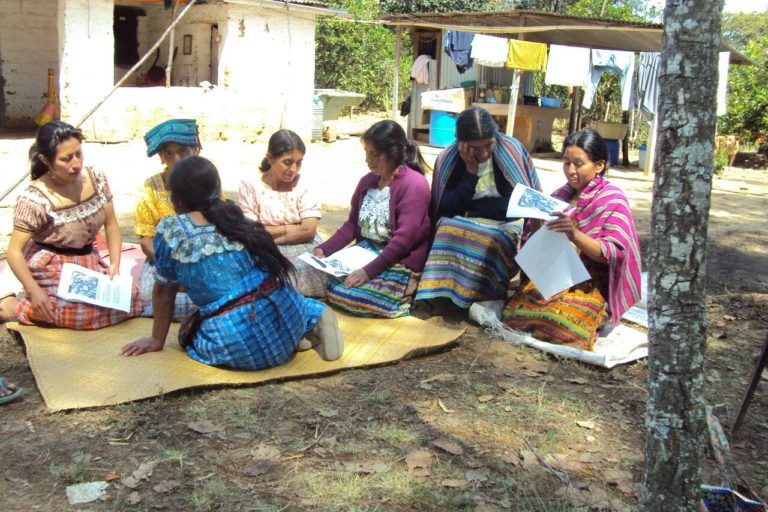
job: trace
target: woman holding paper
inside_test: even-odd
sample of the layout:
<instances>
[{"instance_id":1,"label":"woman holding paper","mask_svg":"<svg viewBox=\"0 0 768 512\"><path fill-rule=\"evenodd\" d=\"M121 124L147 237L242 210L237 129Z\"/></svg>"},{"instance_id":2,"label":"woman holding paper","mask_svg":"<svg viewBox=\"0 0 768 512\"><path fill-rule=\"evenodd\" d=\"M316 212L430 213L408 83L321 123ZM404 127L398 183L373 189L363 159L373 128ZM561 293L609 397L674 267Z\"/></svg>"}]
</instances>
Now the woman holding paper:
<instances>
[{"instance_id":1,"label":"woman holding paper","mask_svg":"<svg viewBox=\"0 0 768 512\"><path fill-rule=\"evenodd\" d=\"M456 123L456 136L458 141L444 150L437 158L432 183L432 218L436 223L434 239L416 297L418 305L433 310L437 298L447 305L467 309L473 302L506 298L509 281L519 270L514 260L523 226L522 220L507 219L507 207L515 185L520 183L537 190L541 187L532 160L523 146L519 141L500 132L492 116L483 108L473 107L459 114Z\"/></svg>"},{"instance_id":2,"label":"woman holding paper","mask_svg":"<svg viewBox=\"0 0 768 512\"><path fill-rule=\"evenodd\" d=\"M605 323L615 327L625 311L634 305L640 298L641 275L639 245L629 203L624 193L604 177L608 163L607 147L601 136L592 128L569 135L564 144L563 168L567 184L554 192L553 196L569 203L572 207L564 212L550 212L556 218L544 224L544 228L566 235L579 252L591 279L548 299L543 299L531 281L522 287L506 304L503 321L512 328L533 332L540 338L591 350L598 328Z\"/></svg>"},{"instance_id":3,"label":"woman holding paper","mask_svg":"<svg viewBox=\"0 0 768 512\"><path fill-rule=\"evenodd\" d=\"M323 241L316 232L321 215L320 204L301 174L306 148L301 138L291 130L283 129L276 132L270 137L266 155L260 166L261 175L253 179L242 180L239 189L239 203L246 217L261 223L274 240L280 251L295 266L295 272L290 278L292 284L306 297L326 297L327 274L313 270L298 256L311 250Z\"/></svg>"},{"instance_id":4,"label":"woman holding paper","mask_svg":"<svg viewBox=\"0 0 768 512\"><path fill-rule=\"evenodd\" d=\"M177 215L164 218L158 225L154 243L157 276L152 296L155 312L151 335L125 345L120 354L130 356L163 349L170 326L175 295L181 285L199 309L183 321L179 333L179 341L190 357L204 364L246 370L264 369L283 364L291 360L305 335L310 343L301 348L315 347L325 360L337 360L343 353L343 341L334 312L318 301L304 297L287 281L293 266L280 252L269 233L259 224L246 218L235 202L220 199L221 183L217 169L209 160L193 155L178 162L169 175L171 197Z\"/></svg>"},{"instance_id":5,"label":"woman holding paper","mask_svg":"<svg viewBox=\"0 0 768 512\"><path fill-rule=\"evenodd\" d=\"M353 195L348 219L328 241L318 246L312 253L319 258L332 255L354 240L359 247L372 251L376 256L369 263L353 271L344 279L328 278L328 298L331 304L355 315L391 318L408 315L412 296L415 290L428 253L430 228L429 211L430 191L424 173L426 166L417 145L407 139L403 128L393 121L385 120L374 124L364 133L362 140L370 172L361 179Z\"/></svg>"},{"instance_id":6,"label":"woman holding paper","mask_svg":"<svg viewBox=\"0 0 768 512\"><path fill-rule=\"evenodd\" d=\"M137 315L142 311L144 305L134 284L130 312L61 299L56 295L64 263L70 263L113 276L118 274L120 260L121 236L112 201L112 195L105 176L83 165L82 134L79 130L63 122L53 121L39 128L35 142L30 149L31 183L19 196L14 212L14 225L7 253L7 260L12 270L27 292L19 301L14 297L6 297L0 304L0 320L5 321L16 318L20 323L51 325L81 330L102 328ZM110 264L104 262L93 244L101 227L105 228Z\"/></svg>"}]
</instances>

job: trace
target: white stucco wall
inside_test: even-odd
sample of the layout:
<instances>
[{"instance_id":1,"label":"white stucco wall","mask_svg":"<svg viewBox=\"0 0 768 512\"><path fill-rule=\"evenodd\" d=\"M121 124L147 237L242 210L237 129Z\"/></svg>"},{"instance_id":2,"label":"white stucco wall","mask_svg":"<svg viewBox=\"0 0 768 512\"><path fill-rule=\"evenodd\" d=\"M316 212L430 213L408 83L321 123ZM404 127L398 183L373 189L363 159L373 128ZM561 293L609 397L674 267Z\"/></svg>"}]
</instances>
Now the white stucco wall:
<instances>
[{"instance_id":1,"label":"white stucco wall","mask_svg":"<svg viewBox=\"0 0 768 512\"><path fill-rule=\"evenodd\" d=\"M58 53L57 2L50 0L0 0L0 81L0 100L5 100L4 119L0 119L0 126L12 127L33 125L33 120L45 103L44 96L47 92L47 68L53 68L58 74Z\"/></svg>"},{"instance_id":2,"label":"white stucco wall","mask_svg":"<svg viewBox=\"0 0 768 512\"><path fill-rule=\"evenodd\" d=\"M306 139L310 138L315 64L314 51L315 15L294 7L290 9L223 3L212 3L193 7L175 31L175 44L179 49L172 76L174 86L187 81L192 87L124 87L113 94L82 127L87 137L99 140L125 140L139 136L156 123L170 117L188 116L197 118L206 137L234 140L263 140L282 126L292 129ZM75 123L108 93L121 73L114 70L113 0L0 0L1 6L15 12L20 3L28 10L35 5L51 28L41 32L50 38L45 52L36 41L26 40L26 47L35 48L35 64L40 70L40 81L35 90L29 78L19 88L33 91L26 103L15 108L24 113L28 124L43 105L48 65L56 66L56 55L60 57L59 85L63 120ZM144 55L171 22L171 11L162 9L162 5L120 2L121 5L140 5L147 10L147 16L139 18L139 54ZM192 85L210 79L210 32L212 24L217 24L221 40L218 44L217 86L211 92ZM5 42L28 32L31 19L19 17L12 26L0 15L0 53L5 61ZM193 35L193 55L182 54L184 34ZM161 47L160 65L166 66L168 53L167 40ZM21 50L15 61L24 66L25 77L30 74ZM15 83L9 73L5 90ZM54 13L44 10L43 5L59 9ZM139 70L145 73L151 64L151 60ZM40 64L42 53L50 60Z\"/></svg>"}]
</instances>

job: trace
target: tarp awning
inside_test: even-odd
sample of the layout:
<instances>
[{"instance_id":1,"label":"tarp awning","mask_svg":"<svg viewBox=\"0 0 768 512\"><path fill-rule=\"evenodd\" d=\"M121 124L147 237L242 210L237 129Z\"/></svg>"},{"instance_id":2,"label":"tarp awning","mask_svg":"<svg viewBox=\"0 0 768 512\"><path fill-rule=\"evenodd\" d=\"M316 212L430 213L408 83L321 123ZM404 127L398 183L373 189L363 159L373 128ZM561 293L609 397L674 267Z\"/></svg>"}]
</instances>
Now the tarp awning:
<instances>
[{"instance_id":1,"label":"tarp awning","mask_svg":"<svg viewBox=\"0 0 768 512\"><path fill-rule=\"evenodd\" d=\"M580 17L558 14L519 10L499 12L433 13L403 14L383 17L380 21L386 25L455 30L516 38L521 34L525 34L524 39L528 41L599 49L641 52L659 52L661 48L664 26L660 24L642 23L591 17ZM721 41L721 51L731 51L730 64L754 64L753 61L729 45L726 41Z\"/></svg>"}]
</instances>

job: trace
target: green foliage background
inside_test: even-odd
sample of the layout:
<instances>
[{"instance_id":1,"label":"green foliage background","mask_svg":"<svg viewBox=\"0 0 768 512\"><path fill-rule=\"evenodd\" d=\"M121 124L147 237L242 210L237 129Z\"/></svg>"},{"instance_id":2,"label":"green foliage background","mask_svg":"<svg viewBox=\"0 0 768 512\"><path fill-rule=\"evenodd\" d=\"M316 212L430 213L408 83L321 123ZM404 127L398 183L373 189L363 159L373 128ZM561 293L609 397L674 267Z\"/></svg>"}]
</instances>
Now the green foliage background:
<instances>
[{"instance_id":1,"label":"green foliage background","mask_svg":"<svg viewBox=\"0 0 768 512\"><path fill-rule=\"evenodd\" d=\"M729 71L728 86L728 102L726 115L719 117L718 133L739 134L743 140L753 141L760 137L768 137L768 62L768 13L752 14L731 14L725 13L723 19L723 37L725 38L754 61L755 65L732 66Z\"/></svg>"}]
</instances>

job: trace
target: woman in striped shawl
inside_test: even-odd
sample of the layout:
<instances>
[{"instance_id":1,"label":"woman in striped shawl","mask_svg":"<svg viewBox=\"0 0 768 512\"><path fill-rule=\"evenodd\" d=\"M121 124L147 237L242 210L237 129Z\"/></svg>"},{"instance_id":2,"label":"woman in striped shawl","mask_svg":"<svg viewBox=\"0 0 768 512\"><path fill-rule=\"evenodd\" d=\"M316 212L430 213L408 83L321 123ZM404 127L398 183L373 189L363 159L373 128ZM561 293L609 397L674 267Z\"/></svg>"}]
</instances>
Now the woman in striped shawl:
<instances>
[{"instance_id":1,"label":"woman in striped shawl","mask_svg":"<svg viewBox=\"0 0 768 512\"><path fill-rule=\"evenodd\" d=\"M504 312L504 322L514 328L533 331L542 338L591 350L597 328L604 323L615 326L625 311L634 305L640 297L641 275L639 245L629 204L624 192L604 178L608 163L607 147L602 137L594 129L586 129L570 135L565 141L563 168L567 184L555 191L552 195L571 204L572 208L563 212L551 212L556 218L546 223L544 228L565 234L577 249L592 279L548 300L543 300L531 282L527 284L510 299Z\"/></svg>"},{"instance_id":2,"label":"woman in striped shawl","mask_svg":"<svg viewBox=\"0 0 768 512\"><path fill-rule=\"evenodd\" d=\"M506 214L508 203L514 186L518 183L540 190L539 180L530 157L520 141L500 133L492 116L483 108L473 107L459 114L456 124L456 135L458 142L445 149L437 158L432 181L431 216L436 223L436 233L415 299L428 310L433 310L436 303L467 309L473 302L506 298L509 281L519 271L514 259L517 251L523 224L521 219L507 219Z\"/></svg>"}]
</instances>

